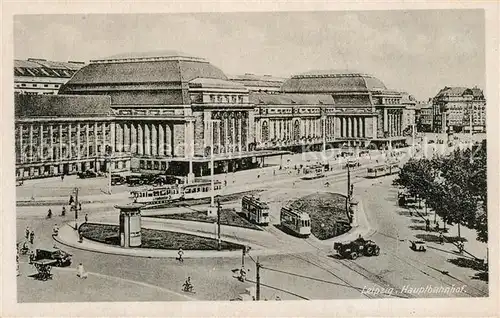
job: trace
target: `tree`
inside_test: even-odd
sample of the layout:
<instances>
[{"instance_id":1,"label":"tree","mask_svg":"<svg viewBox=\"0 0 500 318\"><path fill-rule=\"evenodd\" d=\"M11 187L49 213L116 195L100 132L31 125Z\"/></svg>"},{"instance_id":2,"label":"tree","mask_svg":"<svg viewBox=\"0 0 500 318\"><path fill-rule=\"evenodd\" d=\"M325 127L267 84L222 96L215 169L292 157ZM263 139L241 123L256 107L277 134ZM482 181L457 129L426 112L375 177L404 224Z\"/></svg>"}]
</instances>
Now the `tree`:
<instances>
[{"instance_id":1,"label":"tree","mask_svg":"<svg viewBox=\"0 0 500 318\"><path fill-rule=\"evenodd\" d=\"M488 240L487 225L487 215L486 148L486 142L484 141L471 150L456 150L447 157L435 157L431 160L425 159L412 159L405 164L400 171L397 183L405 187L411 195L425 199L427 205L435 211L444 221L444 229L448 225L457 224L460 237L460 224L476 230L478 235L477 239L484 242Z\"/></svg>"}]
</instances>

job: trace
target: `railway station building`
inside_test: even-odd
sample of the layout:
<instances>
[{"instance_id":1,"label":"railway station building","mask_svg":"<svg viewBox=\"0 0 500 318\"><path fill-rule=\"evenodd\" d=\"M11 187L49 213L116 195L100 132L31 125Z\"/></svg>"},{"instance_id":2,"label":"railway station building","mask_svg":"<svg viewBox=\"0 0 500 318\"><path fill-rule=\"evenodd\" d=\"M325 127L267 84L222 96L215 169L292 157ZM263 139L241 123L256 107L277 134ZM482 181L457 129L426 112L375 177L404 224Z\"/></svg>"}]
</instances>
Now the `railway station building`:
<instances>
[{"instance_id":1,"label":"railway station building","mask_svg":"<svg viewBox=\"0 0 500 318\"><path fill-rule=\"evenodd\" d=\"M48 163L52 168L38 170L38 174L72 173L89 169L103 170L109 167L114 171L160 172L187 177L190 181L196 176L209 176L212 160L216 173L235 171L262 165L265 157L283 154L290 151L319 150L323 148L348 146L381 148L389 145L396 146L403 143L401 94L387 89L383 83L375 77L361 73L330 71L316 71L293 76L283 82L279 89L255 89L254 81L249 82L252 87L245 86L246 81L235 81L205 59L174 51L165 51L137 54L123 54L92 61L77 71L67 83L62 86L57 97L28 101L18 96L19 113L16 107L16 132L23 136L17 159L18 176L25 178L37 175L31 168L38 160L26 162L23 158L26 142L30 140L30 131L51 134L56 131L59 137L53 140L54 147L70 148L78 140L77 148L88 149L89 154L70 150L67 161L59 162L56 149L54 160ZM33 127L24 125L28 122L37 123ZM50 140L42 139L42 144L50 144ZM51 103L59 105L49 111Z\"/></svg>"}]
</instances>

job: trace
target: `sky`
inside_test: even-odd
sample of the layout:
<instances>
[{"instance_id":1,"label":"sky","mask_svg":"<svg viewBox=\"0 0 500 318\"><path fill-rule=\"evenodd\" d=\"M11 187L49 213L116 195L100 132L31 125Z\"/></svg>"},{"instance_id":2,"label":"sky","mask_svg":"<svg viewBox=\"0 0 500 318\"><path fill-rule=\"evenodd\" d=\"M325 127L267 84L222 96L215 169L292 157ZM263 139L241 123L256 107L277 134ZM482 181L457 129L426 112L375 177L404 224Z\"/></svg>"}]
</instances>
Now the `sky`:
<instances>
[{"instance_id":1,"label":"sky","mask_svg":"<svg viewBox=\"0 0 500 318\"><path fill-rule=\"evenodd\" d=\"M345 69L371 74L383 81L388 88L408 92L420 100L427 100L445 86L476 86L485 89L485 29L484 14L482 10L415 10L405 11L392 10L384 11L267 12L167 14L18 15L14 17L14 55L15 59L40 58L57 61L87 61L121 53L163 50L174 50L205 58L228 74L241 74L248 73L286 77L312 70Z\"/></svg>"}]
</instances>

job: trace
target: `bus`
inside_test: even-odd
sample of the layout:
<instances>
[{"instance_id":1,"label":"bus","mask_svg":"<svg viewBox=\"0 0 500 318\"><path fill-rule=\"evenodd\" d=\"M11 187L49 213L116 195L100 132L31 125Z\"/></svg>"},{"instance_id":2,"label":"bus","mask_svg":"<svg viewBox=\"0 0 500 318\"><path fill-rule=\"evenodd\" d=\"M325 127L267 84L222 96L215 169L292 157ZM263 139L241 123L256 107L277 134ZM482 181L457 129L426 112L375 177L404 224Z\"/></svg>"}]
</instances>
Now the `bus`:
<instances>
[{"instance_id":1,"label":"bus","mask_svg":"<svg viewBox=\"0 0 500 318\"><path fill-rule=\"evenodd\" d=\"M252 196L243 196L242 201L242 211L247 219L251 222L260 225L269 225L269 207L266 202L262 202L259 198Z\"/></svg>"},{"instance_id":2,"label":"bus","mask_svg":"<svg viewBox=\"0 0 500 318\"><path fill-rule=\"evenodd\" d=\"M178 185L167 185L167 186L152 188L148 188L140 190L131 191L132 198L134 199L134 202L143 204L147 207L158 207L167 203L169 203L182 198L182 194Z\"/></svg>"},{"instance_id":3,"label":"bus","mask_svg":"<svg viewBox=\"0 0 500 318\"><path fill-rule=\"evenodd\" d=\"M321 165L317 164L319 165L306 166L303 170L304 175L301 179L308 180L315 179L324 177L325 175L325 169L324 165Z\"/></svg>"},{"instance_id":4,"label":"bus","mask_svg":"<svg viewBox=\"0 0 500 318\"><path fill-rule=\"evenodd\" d=\"M188 184L182 184L179 186L181 190L183 199L199 199L204 198L211 197L211 183L210 179L205 181L199 181L194 183ZM220 190L222 189L222 185L220 181L214 181L214 196L219 194Z\"/></svg>"},{"instance_id":5,"label":"bus","mask_svg":"<svg viewBox=\"0 0 500 318\"><path fill-rule=\"evenodd\" d=\"M288 207L282 207L280 214L280 223L283 228L291 232L295 235L301 237L308 237L311 233L311 223L309 214L303 212L299 212L295 210Z\"/></svg>"}]
</instances>

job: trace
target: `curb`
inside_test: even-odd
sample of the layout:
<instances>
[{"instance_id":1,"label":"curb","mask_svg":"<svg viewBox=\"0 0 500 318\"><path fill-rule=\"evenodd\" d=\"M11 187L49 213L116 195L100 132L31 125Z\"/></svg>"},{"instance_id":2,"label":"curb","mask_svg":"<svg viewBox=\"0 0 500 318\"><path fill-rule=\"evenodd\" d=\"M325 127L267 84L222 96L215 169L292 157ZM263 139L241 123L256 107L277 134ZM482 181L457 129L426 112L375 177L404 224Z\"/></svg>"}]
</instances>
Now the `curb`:
<instances>
[{"instance_id":1,"label":"curb","mask_svg":"<svg viewBox=\"0 0 500 318\"><path fill-rule=\"evenodd\" d=\"M119 247L109 247L106 245L87 239L86 240L90 241L94 244L98 245L102 244L108 248L113 249L112 251L107 251L100 249L97 247L91 247L83 245L79 245L79 243L73 243L63 239L59 236L52 236L53 240L62 245L81 250L92 252L96 252L109 255L114 255L135 257L148 258L161 259L170 258L175 259L176 255L176 250L166 250L144 249L137 254L133 253L139 251L135 248L129 250ZM241 257L241 250L235 251L223 251L222 254L216 255L221 252L215 251L206 251L208 255L215 252L218 252L213 255L185 256L184 259L206 258L210 258L225 257L232 258ZM158 253L173 253L173 255L161 255L147 256L142 254L143 252L146 253L150 250L154 251ZM191 250L197 253L202 253L205 251ZM67 222L66 226L73 228Z\"/></svg>"}]
</instances>

